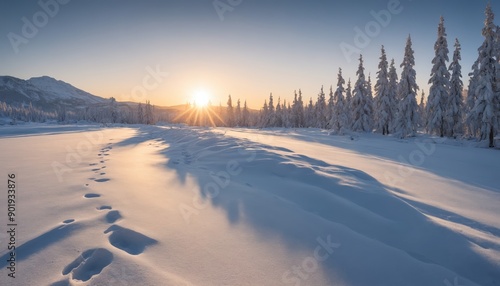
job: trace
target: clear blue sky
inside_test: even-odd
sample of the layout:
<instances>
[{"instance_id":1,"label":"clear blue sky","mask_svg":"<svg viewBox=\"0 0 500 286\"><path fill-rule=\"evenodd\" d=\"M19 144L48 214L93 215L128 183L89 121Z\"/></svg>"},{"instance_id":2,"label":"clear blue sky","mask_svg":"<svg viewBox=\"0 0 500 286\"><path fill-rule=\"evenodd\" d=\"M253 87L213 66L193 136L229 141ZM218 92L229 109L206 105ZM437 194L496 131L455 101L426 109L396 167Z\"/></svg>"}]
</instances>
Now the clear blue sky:
<instances>
[{"instance_id":1,"label":"clear blue sky","mask_svg":"<svg viewBox=\"0 0 500 286\"><path fill-rule=\"evenodd\" d=\"M272 91L276 97L291 99L295 89L301 88L305 97L315 98L321 86L335 85L338 68L342 67L346 78L350 77L354 82L357 65L357 56L348 61L340 48L341 42L355 46L355 27L365 30L366 24L375 19L370 11L388 10L388 4L398 0L341 0L319 1L275 0L219 0L229 5L238 3L220 17L211 0L148 0L142 1L120 0L60 0L58 12L45 18L42 7L35 1L15 1L0 1L0 18L0 74L14 76L26 79L34 76L49 75L100 96L115 97L120 100L149 99L153 104L168 105L182 104L189 100L196 91L202 89L210 93L214 104L225 101L229 93L235 98L247 99L251 107L259 108ZM439 17L444 15L451 58L455 36L462 42L464 83L469 81L467 75L477 55L477 49L482 42L481 30L484 22L484 11L487 1L453 0L400 0L396 14L392 14L388 24L372 31L369 43L361 48L365 61L366 72L375 80L381 44L385 45L389 58L394 58L399 68L402 59L406 37L411 34L414 45L418 83L426 92ZM25 42L17 44L17 54L8 36L10 32L23 37L23 16L33 23L35 18L40 27L36 33L29 34ZM153 79L147 79L147 95L136 94L143 86L143 79L148 76L147 66L169 74L157 85ZM493 11L500 17L500 3L492 2ZM48 3L58 0L41 0Z\"/></svg>"}]
</instances>

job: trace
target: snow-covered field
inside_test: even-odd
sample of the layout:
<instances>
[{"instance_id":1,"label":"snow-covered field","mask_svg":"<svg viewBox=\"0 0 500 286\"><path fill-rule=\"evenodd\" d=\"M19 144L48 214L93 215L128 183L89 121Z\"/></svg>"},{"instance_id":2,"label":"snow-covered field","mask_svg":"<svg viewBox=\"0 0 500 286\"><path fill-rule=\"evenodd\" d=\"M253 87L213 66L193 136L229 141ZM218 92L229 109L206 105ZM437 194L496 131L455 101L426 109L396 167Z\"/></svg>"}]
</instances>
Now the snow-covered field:
<instances>
[{"instance_id":1,"label":"snow-covered field","mask_svg":"<svg viewBox=\"0 0 500 286\"><path fill-rule=\"evenodd\" d=\"M458 146L464 142L440 142L439 138L425 137L403 140L371 134L340 136L331 136L325 131L311 129L297 130L208 129L179 126L133 126L102 129L97 126L69 126L27 125L0 127L1 175L0 215L0 285L419 285L453 286L464 285L500 285L500 150ZM8 226L8 189L15 189L15 201L10 201L14 226ZM7 247L15 245L15 262L10 262L12 253ZM8 187L8 175L14 175Z\"/></svg>"}]
</instances>

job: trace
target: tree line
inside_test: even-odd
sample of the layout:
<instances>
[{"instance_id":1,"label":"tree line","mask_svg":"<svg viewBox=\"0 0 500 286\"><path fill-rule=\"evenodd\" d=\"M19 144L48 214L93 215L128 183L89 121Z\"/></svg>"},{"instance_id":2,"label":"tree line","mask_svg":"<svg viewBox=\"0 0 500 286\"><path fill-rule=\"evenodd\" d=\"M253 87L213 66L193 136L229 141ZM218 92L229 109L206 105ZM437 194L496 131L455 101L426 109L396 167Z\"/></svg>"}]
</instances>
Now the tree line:
<instances>
[{"instance_id":1,"label":"tree line","mask_svg":"<svg viewBox=\"0 0 500 286\"><path fill-rule=\"evenodd\" d=\"M494 146L495 136L499 135L500 125L500 27L494 23L494 14L489 3L485 11L486 18L482 30L483 42L478 49L478 56L469 75L470 80L466 91L462 80L460 40L455 39L453 55L450 62L446 31L443 16L439 21L429 82L430 86L427 101L422 90L418 104L417 95L419 88L416 82L415 60L411 37L407 37L403 60L399 66L402 70L399 79L394 58L389 62L383 45L374 86L369 75L366 78L363 58L360 54L355 83L344 79L341 67L338 71L336 87L330 86L327 97L323 85L314 102L312 97L306 102L300 89L294 92L292 101L273 97L272 92L258 112L249 109L246 102L241 103L239 99L234 103L230 94L225 106L209 106L201 108L187 104L184 110L167 112L156 108L148 101L144 104L132 105L118 102L111 97L108 104L89 106L83 109L71 110L61 107L51 113L34 107L30 104L14 107L0 102L0 115L26 121L42 121L53 119L63 122L82 120L105 123L155 124L159 121L204 126L251 127L318 128L329 129L339 134L349 131L362 132L376 132L386 135L390 134L402 138L415 136L419 130L438 136L455 138L464 137L488 141L490 147Z\"/></svg>"},{"instance_id":2,"label":"tree line","mask_svg":"<svg viewBox=\"0 0 500 286\"><path fill-rule=\"evenodd\" d=\"M407 39L399 79L393 59L389 62L383 45L375 83L373 87L370 76L366 77L362 54L360 55L356 81L352 84L350 79L346 82L339 67L336 87L330 86L328 98L322 86L315 101L311 98L305 103L301 90L296 91L291 102L282 101L280 97L276 100L271 94L257 114L245 112L246 106L240 111L240 105L234 106L230 95L226 108L211 108L222 120L216 124L231 127L239 126L301 128L311 127L329 129L340 134L347 131L364 132L377 132L384 135L393 134L401 138L416 136L418 130L443 137L457 137L475 138L488 141L490 147L494 147L494 138L499 134L500 126L500 26L494 25L494 14L489 3L485 12L486 18L482 32L484 40L478 50L478 56L472 67L468 88L464 90L461 66L461 46L459 40L455 38L453 55L450 62L446 31L443 16L439 20L437 38L434 47L435 55L432 61L432 68L429 81L430 87L426 102L423 90L417 103L419 87L416 82L415 59L410 35Z\"/></svg>"}]
</instances>

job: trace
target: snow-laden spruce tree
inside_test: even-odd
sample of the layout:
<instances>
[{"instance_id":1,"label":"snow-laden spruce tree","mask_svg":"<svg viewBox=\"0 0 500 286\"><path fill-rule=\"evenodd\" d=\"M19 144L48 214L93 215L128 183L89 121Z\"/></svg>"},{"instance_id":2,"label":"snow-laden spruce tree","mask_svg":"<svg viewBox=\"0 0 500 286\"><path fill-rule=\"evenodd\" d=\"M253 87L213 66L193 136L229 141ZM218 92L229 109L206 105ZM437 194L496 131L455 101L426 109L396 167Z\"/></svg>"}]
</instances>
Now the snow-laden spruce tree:
<instances>
[{"instance_id":1,"label":"snow-laden spruce tree","mask_svg":"<svg viewBox=\"0 0 500 286\"><path fill-rule=\"evenodd\" d=\"M396 123L396 129L395 131L401 138L415 136L417 131L418 121L418 106L416 100L416 95L419 88L416 82L416 73L414 69L415 61L412 46L411 37L409 36L406 44L404 58L401 65L402 71L401 77L398 88L399 96L401 99L398 110L398 117Z\"/></svg>"},{"instance_id":2,"label":"snow-laden spruce tree","mask_svg":"<svg viewBox=\"0 0 500 286\"><path fill-rule=\"evenodd\" d=\"M395 98L391 97L390 90L389 82L388 65L387 58L384 47L383 45L381 49L381 54L380 61L378 67L379 69L377 73L377 81L375 85L375 130L385 135L389 134L392 124L394 116L393 111L395 103Z\"/></svg>"},{"instance_id":3,"label":"snow-laden spruce tree","mask_svg":"<svg viewBox=\"0 0 500 286\"><path fill-rule=\"evenodd\" d=\"M327 108L326 99L323 86L322 86L319 94L318 95L317 101L315 107L315 113L314 111L315 117L313 127L325 129L327 126L328 121L327 118L328 112Z\"/></svg>"},{"instance_id":4,"label":"snow-laden spruce tree","mask_svg":"<svg viewBox=\"0 0 500 286\"><path fill-rule=\"evenodd\" d=\"M294 99L292 107L292 126L300 128L300 127L304 127L304 105L303 103L301 90L299 88L299 93L295 92L294 97Z\"/></svg>"},{"instance_id":5,"label":"snow-laden spruce tree","mask_svg":"<svg viewBox=\"0 0 500 286\"><path fill-rule=\"evenodd\" d=\"M359 64L357 74L358 78L355 84L353 94L351 105L353 118L352 127L352 131L371 132L372 130L372 107L370 97L369 99L370 93L368 89L368 84L365 78L364 71L362 55L359 59Z\"/></svg>"},{"instance_id":6,"label":"snow-laden spruce tree","mask_svg":"<svg viewBox=\"0 0 500 286\"><path fill-rule=\"evenodd\" d=\"M372 129L373 129L374 111L374 102L373 91L373 87L371 79L371 75L369 73L367 83L367 99L368 103L367 104L370 108L369 107L370 111L371 111L369 117L370 115Z\"/></svg>"},{"instance_id":7,"label":"snow-laden spruce tree","mask_svg":"<svg viewBox=\"0 0 500 286\"><path fill-rule=\"evenodd\" d=\"M288 104L286 100L285 99L282 106L283 114L283 127L287 128L291 128L292 126L291 107L289 103Z\"/></svg>"},{"instance_id":8,"label":"snow-laden spruce tree","mask_svg":"<svg viewBox=\"0 0 500 286\"><path fill-rule=\"evenodd\" d=\"M304 120L304 127L315 127L315 119L316 117L314 113L315 110L312 98L310 98L309 102L306 108L305 107L304 115L305 119Z\"/></svg>"},{"instance_id":9,"label":"snow-laden spruce tree","mask_svg":"<svg viewBox=\"0 0 500 286\"><path fill-rule=\"evenodd\" d=\"M333 117L334 115L335 101L334 96L333 87L331 84L330 88L329 97L327 107L327 119L328 123L327 124L327 128L332 129L332 125L331 127Z\"/></svg>"},{"instance_id":10,"label":"snow-laden spruce tree","mask_svg":"<svg viewBox=\"0 0 500 286\"><path fill-rule=\"evenodd\" d=\"M455 48L454 52L453 59L449 67L451 74L449 94L446 112L446 136L452 137L456 137L458 135L463 134L463 99L462 95L463 89L463 84L462 80L460 60L461 60L461 47L457 38L454 45Z\"/></svg>"},{"instance_id":11,"label":"snow-laden spruce tree","mask_svg":"<svg viewBox=\"0 0 500 286\"><path fill-rule=\"evenodd\" d=\"M468 87L467 94L464 105L465 122L466 134L471 137L479 137L479 131L475 123L468 117L475 105L476 99L476 91L477 83L479 75L479 62L477 58L476 61L473 63L471 72L468 75L470 79Z\"/></svg>"},{"instance_id":12,"label":"snow-laden spruce tree","mask_svg":"<svg viewBox=\"0 0 500 286\"><path fill-rule=\"evenodd\" d=\"M343 69L339 68L337 87L334 94L333 99L333 112L330 124L331 129L337 132L342 133L346 127L348 123L347 109L346 102L344 96L345 89L344 88L345 81L342 75L342 70Z\"/></svg>"},{"instance_id":13,"label":"snow-laden spruce tree","mask_svg":"<svg viewBox=\"0 0 500 286\"><path fill-rule=\"evenodd\" d=\"M267 126L268 122L267 121L269 117L269 110L267 102L267 100L265 100L263 107L261 110L260 114L260 118L259 120L260 124L259 124L261 128L269 127Z\"/></svg>"},{"instance_id":14,"label":"snow-laden spruce tree","mask_svg":"<svg viewBox=\"0 0 500 286\"><path fill-rule=\"evenodd\" d=\"M349 77L346 90L345 101L345 110L344 108L345 115L347 119L347 124L343 128L350 129L352 125L352 99L352 87L350 78Z\"/></svg>"},{"instance_id":15,"label":"snow-laden spruce tree","mask_svg":"<svg viewBox=\"0 0 500 286\"><path fill-rule=\"evenodd\" d=\"M275 125L275 110L274 101L272 93L270 93L270 95L268 105L268 114L267 123L267 127L274 127Z\"/></svg>"},{"instance_id":16,"label":"snow-laden spruce tree","mask_svg":"<svg viewBox=\"0 0 500 286\"><path fill-rule=\"evenodd\" d=\"M489 3L485 10L486 17L485 24L481 34L484 36L484 41L478 50L478 72L475 78L475 86L474 91L475 101L474 106L467 116L467 121L472 130L478 130L480 140L489 140L489 147L494 147L494 136L498 133L500 122L500 95L498 85L500 81L499 75L500 71L500 67L498 62L500 54L498 40L498 35L496 31L497 27L494 23L494 15Z\"/></svg>"},{"instance_id":17,"label":"snow-laden spruce tree","mask_svg":"<svg viewBox=\"0 0 500 286\"><path fill-rule=\"evenodd\" d=\"M235 124L234 108L232 104L232 99L230 94L228 97L228 98L226 110L226 126L229 127L233 127Z\"/></svg>"},{"instance_id":18,"label":"snow-laden spruce tree","mask_svg":"<svg viewBox=\"0 0 500 286\"><path fill-rule=\"evenodd\" d=\"M278 101L276 105L276 109L274 126L277 127L283 127L283 111L281 103L281 99L282 98L278 97Z\"/></svg>"},{"instance_id":19,"label":"snow-laden spruce tree","mask_svg":"<svg viewBox=\"0 0 500 286\"><path fill-rule=\"evenodd\" d=\"M427 125L426 113L425 100L424 102L425 97L425 93L422 89L420 101L418 108L419 112L419 127L424 127Z\"/></svg>"},{"instance_id":20,"label":"snow-laden spruce tree","mask_svg":"<svg viewBox=\"0 0 500 286\"><path fill-rule=\"evenodd\" d=\"M247 101L245 99L242 113L241 126L244 127L249 127L250 125L250 113L247 105Z\"/></svg>"},{"instance_id":21,"label":"snow-laden spruce tree","mask_svg":"<svg viewBox=\"0 0 500 286\"><path fill-rule=\"evenodd\" d=\"M241 127L241 124L242 112L240 98L239 100L238 98L237 103L235 110L235 121L234 125L238 127Z\"/></svg>"},{"instance_id":22,"label":"snow-laden spruce tree","mask_svg":"<svg viewBox=\"0 0 500 286\"><path fill-rule=\"evenodd\" d=\"M388 78L389 82L389 91L388 96L390 100L389 102L391 103L390 108L392 114L392 118L389 124L389 129L394 132L396 125L396 120L398 116L399 101L398 88L399 82L394 59L391 59L389 70Z\"/></svg>"},{"instance_id":23,"label":"snow-laden spruce tree","mask_svg":"<svg viewBox=\"0 0 500 286\"><path fill-rule=\"evenodd\" d=\"M450 74L447 67L448 55L449 51L446 37L446 33L444 25L444 18L441 16L438 28L438 37L434 45L435 55L432 61L433 65L429 82L431 84L426 108L427 122L427 130L429 133L438 135L442 137L445 135L447 125L445 119L449 95L450 79Z\"/></svg>"}]
</instances>

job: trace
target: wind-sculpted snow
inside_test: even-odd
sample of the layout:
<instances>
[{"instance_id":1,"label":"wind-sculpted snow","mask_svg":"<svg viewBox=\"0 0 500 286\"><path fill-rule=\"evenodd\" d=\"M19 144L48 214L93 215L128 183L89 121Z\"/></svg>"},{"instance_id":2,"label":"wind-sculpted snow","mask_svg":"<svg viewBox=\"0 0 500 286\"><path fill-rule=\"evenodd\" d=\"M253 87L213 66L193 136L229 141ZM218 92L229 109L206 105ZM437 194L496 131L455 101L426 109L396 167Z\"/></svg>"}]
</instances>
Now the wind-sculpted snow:
<instances>
[{"instance_id":1,"label":"wind-sculpted snow","mask_svg":"<svg viewBox=\"0 0 500 286\"><path fill-rule=\"evenodd\" d=\"M15 168L23 180L24 189L20 199L25 204L19 239L19 280L25 285L361 285L497 285L500 280L500 226L497 222L500 199L495 176L478 172L484 166L497 166L498 154L489 150L426 143L424 151L414 142L367 135L331 136L318 130L262 130L193 128L181 126L137 126L102 130L94 149L80 157L80 163L64 174L62 182L46 171L54 160L64 161L68 148L87 138L84 133L67 133L37 136L36 147L48 151L37 153L30 136L0 139L3 161L12 163L15 152L22 152L29 160L17 159ZM410 158L416 149L424 154L424 162L419 165L399 161L399 157ZM7 253L2 242L1 261L7 261ZM4 262L0 282L7 281ZM462 164L459 155L466 156L469 165ZM398 179L386 180L387 173ZM481 164L470 154L481 157Z\"/></svg>"}]
</instances>

